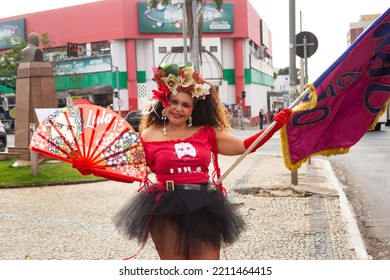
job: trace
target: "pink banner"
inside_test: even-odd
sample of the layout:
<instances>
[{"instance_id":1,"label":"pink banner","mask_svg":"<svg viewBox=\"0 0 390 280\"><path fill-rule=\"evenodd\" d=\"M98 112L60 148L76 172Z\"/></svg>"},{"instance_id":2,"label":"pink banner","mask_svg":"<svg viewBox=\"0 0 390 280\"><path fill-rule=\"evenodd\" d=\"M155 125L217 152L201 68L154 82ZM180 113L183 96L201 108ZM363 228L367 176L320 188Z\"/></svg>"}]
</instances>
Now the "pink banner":
<instances>
[{"instance_id":1,"label":"pink banner","mask_svg":"<svg viewBox=\"0 0 390 280\"><path fill-rule=\"evenodd\" d=\"M347 153L350 147L357 143L370 127L376 123L380 115L385 111L390 98L390 8L376 20L347 50L341 57L310 86L310 93L293 111L293 115L289 123L285 125L281 131L282 146L284 161L288 169L296 171L306 160L315 155L323 155L327 156Z\"/></svg>"}]
</instances>

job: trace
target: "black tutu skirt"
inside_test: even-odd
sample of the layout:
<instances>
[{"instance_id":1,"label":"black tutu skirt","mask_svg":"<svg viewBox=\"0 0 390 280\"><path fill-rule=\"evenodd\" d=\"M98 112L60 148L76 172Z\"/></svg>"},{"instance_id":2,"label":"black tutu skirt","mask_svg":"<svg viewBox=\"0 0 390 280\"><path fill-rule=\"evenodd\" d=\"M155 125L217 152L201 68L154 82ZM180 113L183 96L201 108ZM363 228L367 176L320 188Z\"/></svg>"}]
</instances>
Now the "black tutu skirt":
<instances>
[{"instance_id":1,"label":"black tutu skirt","mask_svg":"<svg viewBox=\"0 0 390 280\"><path fill-rule=\"evenodd\" d=\"M236 241L240 233L245 227L244 222L237 210L235 205L229 202L221 191L216 189L204 191L200 190L183 190L167 191L150 194L142 192L138 194L120 209L114 218L114 222L119 231L126 235L130 239L136 238L140 243L144 243L148 238L150 229L157 226L157 231L163 233L167 228L174 229L175 246L178 251L180 248L189 246L194 250L201 248L200 244L206 242L215 246L220 246L222 242L226 244L231 244ZM154 234L153 239L158 251L158 246L165 246L162 244L172 243L162 239L161 242L156 242Z\"/></svg>"}]
</instances>

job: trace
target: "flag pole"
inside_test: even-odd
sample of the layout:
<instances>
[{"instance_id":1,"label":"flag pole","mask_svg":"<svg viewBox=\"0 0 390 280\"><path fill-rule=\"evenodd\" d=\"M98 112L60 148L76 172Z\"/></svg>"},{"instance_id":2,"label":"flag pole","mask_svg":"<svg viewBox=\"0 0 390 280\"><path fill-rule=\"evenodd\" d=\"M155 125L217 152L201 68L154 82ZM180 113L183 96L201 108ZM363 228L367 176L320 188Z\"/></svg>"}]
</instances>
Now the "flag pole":
<instances>
[{"instance_id":1,"label":"flag pole","mask_svg":"<svg viewBox=\"0 0 390 280\"><path fill-rule=\"evenodd\" d=\"M223 175L219 178L215 184L215 185L219 185L231 172L257 145L274 127L276 125L276 121L273 121L261 135L256 139L240 157L236 159L236 160ZM310 88L306 88L300 95L288 108L292 109L310 92Z\"/></svg>"}]
</instances>

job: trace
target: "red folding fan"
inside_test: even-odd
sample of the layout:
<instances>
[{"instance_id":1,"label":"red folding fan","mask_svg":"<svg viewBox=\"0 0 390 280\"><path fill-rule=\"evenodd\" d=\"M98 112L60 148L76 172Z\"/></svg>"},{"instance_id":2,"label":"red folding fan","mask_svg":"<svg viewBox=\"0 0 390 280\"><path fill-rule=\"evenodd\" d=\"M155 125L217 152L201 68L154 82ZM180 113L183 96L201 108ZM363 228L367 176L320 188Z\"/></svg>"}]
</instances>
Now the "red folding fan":
<instances>
[{"instance_id":1,"label":"red folding fan","mask_svg":"<svg viewBox=\"0 0 390 280\"><path fill-rule=\"evenodd\" d=\"M76 106L71 106L59 109L43 120L35 131L30 144L30 149L37 152L59 160L71 163L73 167L78 169L82 175L87 175L92 174L113 180L124 182L142 181L147 172L144 151L138 135L128 123L120 116L111 110L95 105L80 104Z\"/></svg>"}]
</instances>

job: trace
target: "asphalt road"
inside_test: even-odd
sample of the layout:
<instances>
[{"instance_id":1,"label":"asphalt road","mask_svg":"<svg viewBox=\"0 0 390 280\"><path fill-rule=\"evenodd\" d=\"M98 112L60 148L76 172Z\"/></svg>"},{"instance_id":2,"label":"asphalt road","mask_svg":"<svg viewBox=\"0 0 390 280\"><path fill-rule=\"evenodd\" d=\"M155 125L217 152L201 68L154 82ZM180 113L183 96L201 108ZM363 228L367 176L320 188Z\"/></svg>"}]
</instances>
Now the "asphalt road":
<instances>
[{"instance_id":1,"label":"asphalt road","mask_svg":"<svg viewBox=\"0 0 390 280\"><path fill-rule=\"evenodd\" d=\"M344 190L357 218L360 230L362 232L368 253L376 259L390 259L390 175L389 171L390 163L390 127L382 126L381 131L369 131L362 137L358 143L352 146L348 154L329 157L320 157L330 161L335 172L339 180L344 186ZM277 133L262 147L257 151L258 153L281 154L279 134ZM245 138L255 133L257 129L248 129L242 130L238 129L231 132L239 137Z\"/></svg>"},{"instance_id":2,"label":"asphalt road","mask_svg":"<svg viewBox=\"0 0 390 280\"><path fill-rule=\"evenodd\" d=\"M377 259L390 259L390 174L388 170L390 165L390 128L382 126L382 130L367 132L360 141L351 148L349 154L330 158L333 167L339 179L345 186L345 191L349 200L352 205L358 220L360 228L365 240L368 252Z\"/></svg>"}]
</instances>

